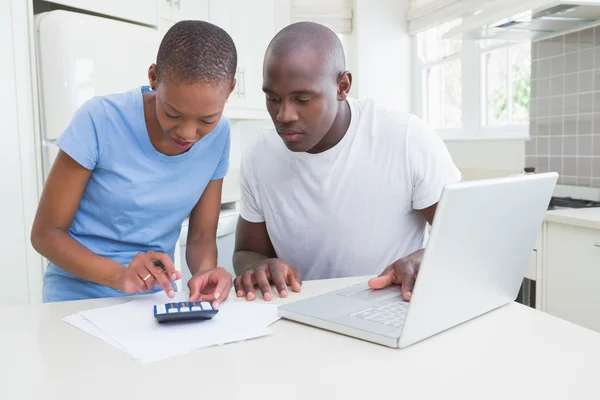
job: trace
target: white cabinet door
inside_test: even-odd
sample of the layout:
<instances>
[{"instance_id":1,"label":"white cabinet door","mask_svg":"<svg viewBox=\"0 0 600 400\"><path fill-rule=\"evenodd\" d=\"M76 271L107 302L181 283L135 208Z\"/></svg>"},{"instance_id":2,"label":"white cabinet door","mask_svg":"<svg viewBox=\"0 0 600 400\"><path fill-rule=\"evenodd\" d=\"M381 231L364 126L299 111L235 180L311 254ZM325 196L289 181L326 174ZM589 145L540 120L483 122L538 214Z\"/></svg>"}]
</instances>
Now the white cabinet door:
<instances>
[{"instance_id":1,"label":"white cabinet door","mask_svg":"<svg viewBox=\"0 0 600 400\"><path fill-rule=\"evenodd\" d=\"M548 223L547 229L545 277L544 282L545 312L580 325L600 332L600 231L576 226L553 223Z\"/></svg>"},{"instance_id":2,"label":"white cabinet door","mask_svg":"<svg viewBox=\"0 0 600 400\"><path fill-rule=\"evenodd\" d=\"M255 0L251 2L243 0L232 0L235 5L232 17L234 39L238 44L238 51L240 62L240 70L238 76L238 84L240 92L242 107L249 109L266 110L264 93L262 91L262 70L265 51L269 43L276 33L276 0Z\"/></svg>"},{"instance_id":3,"label":"white cabinet door","mask_svg":"<svg viewBox=\"0 0 600 400\"><path fill-rule=\"evenodd\" d=\"M159 4L159 19L173 20L173 15L172 0L158 0Z\"/></svg>"},{"instance_id":4,"label":"white cabinet door","mask_svg":"<svg viewBox=\"0 0 600 400\"><path fill-rule=\"evenodd\" d=\"M238 56L238 70L236 75L237 83L227 105L229 113L243 110L257 113L260 118L267 118L264 96L262 89L262 68L264 55L268 44L280 28L289 24L289 5L288 1L266 0L209 0L209 20L227 31L232 37L236 45ZM248 117L253 117L248 113Z\"/></svg>"},{"instance_id":5,"label":"white cabinet door","mask_svg":"<svg viewBox=\"0 0 600 400\"><path fill-rule=\"evenodd\" d=\"M41 0L44 1L59 4L104 15L120 18L153 26L158 25L158 15L159 7L156 1L165 2L168 0L76 0Z\"/></svg>"},{"instance_id":6,"label":"white cabinet door","mask_svg":"<svg viewBox=\"0 0 600 400\"><path fill-rule=\"evenodd\" d=\"M240 80L237 76L241 70L240 49L241 45L233 33L233 17L235 6L232 0L209 0L209 21L225 30L232 38L235 44L238 55L238 74L236 74L237 83L235 88L228 100L227 108L238 108L242 107L240 85ZM246 34L250 35L250 31Z\"/></svg>"},{"instance_id":7,"label":"white cabinet door","mask_svg":"<svg viewBox=\"0 0 600 400\"><path fill-rule=\"evenodd\" d=\"M30 245L30 231L37 204L36 148L35 144L31 71L31 62L29 48L29 32L27 24L28 15L32 12L27 2L20 0L0 0L0 47L4 58L0 65L0 86L3 90L3 94L0 98L0 110L2 110L2 124L0 152L0 185L2 192L0 207L0 219L2 226L0 233L0 253L2 257L0 264L0 306L13 305L20 305L41 301L41 281L42 267L41 258Z\"/></svg>"},{"instance_id":8,"label":"white cabinet door","mask_svg":"<svg viewBox=\"0 0 600 400\"><path fill-rule=\"evenodd\" d=\"M172 8L172 19L176 22L184 20L199 20L208 21L209 17L209 0L171 0Z\"/></svg>"}]
</instances>

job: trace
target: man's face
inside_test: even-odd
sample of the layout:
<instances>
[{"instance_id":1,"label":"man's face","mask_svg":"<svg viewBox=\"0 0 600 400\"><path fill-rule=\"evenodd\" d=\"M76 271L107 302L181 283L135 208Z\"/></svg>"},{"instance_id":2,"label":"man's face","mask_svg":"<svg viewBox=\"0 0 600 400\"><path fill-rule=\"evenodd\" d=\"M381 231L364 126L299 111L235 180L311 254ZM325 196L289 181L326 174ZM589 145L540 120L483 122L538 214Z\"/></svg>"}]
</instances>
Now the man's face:
<instances>
[{"instance_id":1,"label":"man's face","mask_svg":"<svg viewBox=\"0 0 600 400\"><path fill-rule=\"evenodd\" d=\"M308 152L319 143L331 127L336 117L339 103L337 79L326 67L324 62L315 51L306 49L292 55L282 56L267 55L264 65L263 74L263 90L266 95L266 107L278 133L288 148L295 152Z\"/></svg>"}]
</instances>

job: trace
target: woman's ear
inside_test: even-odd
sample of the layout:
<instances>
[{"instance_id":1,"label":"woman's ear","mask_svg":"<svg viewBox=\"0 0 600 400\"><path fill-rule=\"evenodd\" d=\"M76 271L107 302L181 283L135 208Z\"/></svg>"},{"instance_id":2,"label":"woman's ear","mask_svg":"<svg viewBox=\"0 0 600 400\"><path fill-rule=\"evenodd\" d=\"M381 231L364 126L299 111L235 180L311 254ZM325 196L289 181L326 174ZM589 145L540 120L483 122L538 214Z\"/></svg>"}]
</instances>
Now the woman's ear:
<instances>
[{"instance_id":1,"label":"woman's ear","mask_svg":"<svg viewBox=\"0 0 600 400\"><path fill-rule=\"evenodd\" d=\"M344 71L339 75L338 80L338 101L342 101L346 99L351 88L352 81L352 77L350 71Z\"/></svg>"},{"instance_id":2,"label":"woman's ear","mask_svg":"<svg viewBox=\"0 0 600 400\"><path fill-rule=\"evenodd\" d=\"M157 83L156 64L153 63L149 68L148 73L149 84L152 90L156 90Z\"/></svg>"},{"instance_id":3,"label":"woman's ear","mask_svg":"<svg viewBox=\"0 0 600 400\"><path fill-rule=\"evenodd\" d=\"M234 77L232 81L232 82L228 96L229 97L235 88L235 87L237 83L236 79Z\"/></svg>"}]
</instances>

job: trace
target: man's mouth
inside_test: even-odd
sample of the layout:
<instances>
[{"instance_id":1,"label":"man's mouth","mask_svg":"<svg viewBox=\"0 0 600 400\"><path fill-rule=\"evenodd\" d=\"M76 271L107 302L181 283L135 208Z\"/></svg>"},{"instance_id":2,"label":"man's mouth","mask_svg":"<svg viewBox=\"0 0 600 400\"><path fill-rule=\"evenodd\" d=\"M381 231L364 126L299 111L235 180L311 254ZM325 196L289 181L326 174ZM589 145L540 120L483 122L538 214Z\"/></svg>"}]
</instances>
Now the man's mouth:
<instances>
[{"instance_id":1,"label":"man's mouth","mask_svg":"<svg viewBox=\"0 0 600 400\"><path fill-rule=\"evenodd\" d=\"M292 142L296 141L301 137L302 133L294 130L284 129L279 129L278 132L279 134L285 141Z\"/></svg>"}]
</instances>

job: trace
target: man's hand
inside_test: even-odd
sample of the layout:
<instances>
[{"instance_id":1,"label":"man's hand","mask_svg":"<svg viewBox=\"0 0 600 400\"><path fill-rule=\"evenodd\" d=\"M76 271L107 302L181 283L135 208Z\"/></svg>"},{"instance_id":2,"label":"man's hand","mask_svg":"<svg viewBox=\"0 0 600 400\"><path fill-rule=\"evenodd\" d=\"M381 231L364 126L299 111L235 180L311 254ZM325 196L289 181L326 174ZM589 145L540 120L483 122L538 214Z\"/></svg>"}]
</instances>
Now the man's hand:
<instances>
[{"instance_id":1,"label":"man's hand","mask_svg":"<svg viewBox=\"0 0 600 400\"><path fill-rule=\"evenodd\" d=\"M413 288L424 253L424 249L422 249L396 261L385 269L378 277L369 280L369 286L373 289L381 289L390 285L391 284L399 284L402 288L402 293L405 300L409 301L411 298Z\"/></svg>"},{"instance_id":2,"label":"man's hand","mask_svg":"<svg viewBox=\"0 0 600 400\"><path fill-rule=\"evenodd\" d=\"M211 301L214 308L218 308L219 304L226 300L232 287L232 275L227 271L221 267L197 272L188 282L188 286L190 294L189 300L190 302L199 301Z\"/></svg>"},{"instance_id":3,"label":"man's hand","mask_svg":"<svg viewBox=\"0 0 600 400\"><path fill-rule=\"evenodd\" d=\"M234 282L236 293L238 297L246 297L247 300L251 301L255 299L255 285L258 285L265 301L270 301L272 297L271 283L273 283L277 289L280 297L284 298L288 296L287 287L290 286L294 292L300 292L302 283L300 273L297 269L278 258L270 258L257 263L249 268L241 275L235 278Z\"/></svg>"}]
</instances>

